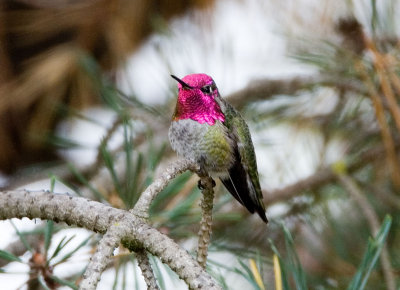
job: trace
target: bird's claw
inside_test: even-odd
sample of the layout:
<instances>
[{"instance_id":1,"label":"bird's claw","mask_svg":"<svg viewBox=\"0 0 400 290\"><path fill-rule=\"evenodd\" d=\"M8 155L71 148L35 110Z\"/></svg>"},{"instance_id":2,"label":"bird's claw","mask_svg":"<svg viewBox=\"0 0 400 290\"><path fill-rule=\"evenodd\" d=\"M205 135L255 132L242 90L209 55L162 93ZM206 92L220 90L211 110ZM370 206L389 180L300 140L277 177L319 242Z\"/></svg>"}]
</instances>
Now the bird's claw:
<instances>
[{"instance_id":1,"label":"bird's claw","mask_svg":"<svg viewBox=\"0 0 400 290\"><path fill-rule=\"evenodd\" d=\"M205 189L205 186L203 186L202 181L202 179L199 179L198 182L198 188L201 190ZM216 185L216 181L215 183L214 179L211 178L212 183L212 187L213 189Z\"/></svg>"}]
</instances>

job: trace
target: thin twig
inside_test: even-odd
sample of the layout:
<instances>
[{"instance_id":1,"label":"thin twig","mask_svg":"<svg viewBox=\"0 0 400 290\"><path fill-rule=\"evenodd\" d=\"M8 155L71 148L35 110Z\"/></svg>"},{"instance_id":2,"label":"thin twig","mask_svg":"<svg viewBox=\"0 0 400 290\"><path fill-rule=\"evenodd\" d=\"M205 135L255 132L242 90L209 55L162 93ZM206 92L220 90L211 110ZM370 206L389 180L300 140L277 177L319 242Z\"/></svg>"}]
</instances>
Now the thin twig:
<instances>
[{"instance_id":1,"label":"thin twig","mask_svg":"<svg viewBox=\"0 0 400 290\"><path fill-rule=\"evenodd\" d=\"M142 218L146 219L150 216L148 212L151 203L158 193L159 193L178 175L190 169L194 172L198 170L197 166L191 162L187 160L179 160L169 165L166 169L164 173L149 186L141 195L134 208L130 212L135 215Z\"/></svg>"},{"instance_id":2,"label":"thin twig","mask_svg":"<svg viewBox=\"0 0 400 290\"><path fill-rule=\"evenodd\" d=\"M200 228L198 234L198 240L197 261L204 269L206 266L208 251L208 246L209 246L212 229L212 214L214 194L213 185L213 179L208 176L204 177L201 177L200 181L202 188L202 197L200 205L202 212L202 216L200 224Z\"/></svg>"},{"instance_id":3,"label":"thin twig","mask_svg":"<svg viewBox=\"0 0 400 290\"><path fill-rule=\"evenodd\" d=\"M385 116L385 112L383 104L381 99L371 77L368 75L366 66L359 60L355 65L355 69L360 73L361 77L364 81L369 92L370 97L374 108L376 117L381 130L382 140L386 150L388 164L390 164L390 171L392 180L394 185L398 188L400 188L400 168L396 154L395 150L394 141L391 135L390 128ZM389 96L385 96L391 101L390 94L386 88L388 86L386 78L382 77L381 79L382 83L382 87ZM364 39L370 51L374 52L374 46L372 42L367 38ZM379 62L375 61L374 65L376 66ZM396 112L393 112L394 116L397 116ZM380 66L378 64L378 72ZM399 127L400 125L400 117L399 119ZM397 103L396 106L397 109Z\"/></svg>"},{"instance_id":4,"label":"thin twig","mask_svg":"<svg viewBox=\"0 0 400 290\"><path fill-rule=\"evenodd\" d=\"M374 210L365 197L356 183L348 176L344 174L338 174L337 177L340 182L343 186L348 192L352 199L357 203L367 220L369 224L371 231L374 236L378 233L379 229L379 219L377 215ZM393 269L391 265L390 259L387 247L388 246L384 245L380 258L385 281L388 290L396 290L396 285L395 278L393 274Z\"/></svg>"},{"instance_id":5,"label":"thin twig","mask_svg":"<svg viewBox=\"0 0 400 290\"><path fill-rule=\"evenodd\" d=\"M96 174L96 172L100 169L102 161L103 161L102 154L102 149L101 151L102 146L107 146L108 143L123 121L120 117L117 117L113 122L111 127L107 129L107 131L97 148L97 153L96 158L94 162L91 167L93 170L93 172L87 173L92 176Z\"/></svg>"},{"instance_id":6,"label":"thin twig","mask_svg":"<svg viewBox=\"0 0 400 290\"><path fill-rule=\"evenodd\" d=\"M159 288L156 281L149 259L145 250L140 250L136 251L136 257L143 276L146 283L147 287L148 290L158 290Z\"/></svg>"},{"instance_id":7,"label":"thin twig","mask_svg":"<svg viewBox=\"0 0 400 290\"><path fill-rule=\"evenodd\" d=\"M392 84L397 93L398 96L400 96L400 80L396 73L397 72L391 71L389 72Z\"/></svg>"},{"instance_id":8,"label":"thin twig","mask_svg":"<svg viewBox=\"0 0 400 290\"><path fill-rule=\"evenodd\" d=\"M379 78L382 91L389 105L388 107L393 117L398 130L400 133L400 109L397 102L394 91L391 86L390 79L394 79L387 74L394 74L384 68L388 68L386 63L385 58L376 48L373 42L368 39L367 43L369 50L373 53L374 57L373 63L377 74Z\"/></svg>"},{"instance_id":9,"label":"thin twig","mask_svg":"<svg viewBox=\"0 0 400 290\"><path fill-rule=\"evenodd\" d=\"M102 272L105 270L110 260L114 250L118 245L122 237L126 235L125 231L118 223L114 223L107 231L106 233L100 241L95 253L91 258L83 276L83 280L81 281L79 289L89 290L96 289L97 285L100 280Z\"/></svg>"},{"instance_id":10,"label":"thin twig","mask_svg":"<svg viewBox=\"0 0 400 290\"><path fill-rule=\"evenodd\" d=\"M269 99L274 96L281 95L294 95L301 90L310 89L316 86L323 86L339 88L349 91L362 92L365 90L363 86L354 80L349 81L342 78L336 78L331 75L318 74L313 76L288 78L284 79L264 79L252 81L251 83L244 88L226 96L230 103L237 108L240 108L252 102Z\"/></svg>"},{"instance_id":11,"label":"thin twig","mask_svg":"<svg viewBox=\"0 0 400 290\"><path fill-rule=\"evenodd\" d=\"M276 189L271 191L263 192L265 198L264 202L269 205L280 202L286 201L296 196L305 191L309 190L316 191L323 186L335 180L335 173L330 166L319 170L313 175L298 181L281 189ZM347 165L347 171L350 173L358 170L368 164L377 160L382 160L382 158L386 152L386 148L381 146L369 149L362 153L357 158L351 159ZM394 145L396 150L399 150L400 146L400 142L396 141Z\"/></svg>"}]
</instances>

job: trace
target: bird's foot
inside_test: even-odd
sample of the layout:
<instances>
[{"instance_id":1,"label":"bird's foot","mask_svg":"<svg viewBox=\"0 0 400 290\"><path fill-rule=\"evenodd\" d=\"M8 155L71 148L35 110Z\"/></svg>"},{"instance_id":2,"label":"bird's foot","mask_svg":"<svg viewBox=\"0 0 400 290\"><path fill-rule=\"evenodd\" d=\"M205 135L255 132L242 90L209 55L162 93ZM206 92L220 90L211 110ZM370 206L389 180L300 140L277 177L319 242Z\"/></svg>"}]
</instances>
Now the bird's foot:
<instances>
[{"instance_id":1,"label":"bird's foot","mask_svg":"<svg viewBox=\"0 0 400 290\"><path fill-rule=\"evenodd\" d=\"M199 179L198 182L198 188L201 190L205 189L205 187L202 183L202 179ZM216 185L216 181L215 183L214 179L211 178L212 184L213 189Z\"/></svg>"}]
</instances>

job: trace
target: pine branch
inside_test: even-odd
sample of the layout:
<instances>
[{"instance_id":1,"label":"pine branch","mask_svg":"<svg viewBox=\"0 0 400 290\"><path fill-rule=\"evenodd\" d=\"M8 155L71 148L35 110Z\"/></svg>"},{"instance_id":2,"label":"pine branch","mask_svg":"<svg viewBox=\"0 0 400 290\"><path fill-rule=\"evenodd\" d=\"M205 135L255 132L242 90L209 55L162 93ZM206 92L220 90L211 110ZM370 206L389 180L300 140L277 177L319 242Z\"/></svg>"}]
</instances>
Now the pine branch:
<instances>
[{"instance_id":1,"label":"pine branch","mask_svg":"<svg viewBox=\"0 0 400 290\"><path fill-rule=\"evenodd\" d=\"M369 203L367 199L363 194L357 184L348 176L344 174L338 174L337 177L339 181L347 191L351 197L358 205L365 216L368 222L373 236L377 235L380 227L379 223L379 219L376 213L372 207ZM386 244L382 249L380 260L381 260L384 277L386 284L388 290L396 290L396 280L393 274L394 272L390 260L390 256Z\"/></svg>"},{"instance_id":2,"label":"pine branch","mask_svg":"<svg viewBox=\"0 0 400 290\"><path fill-rule=\"evenodd\" d=\"M130 212L142 218L147 219L148 215L149 208L151 203L158 193L162 191L169 183L173 179L178 175L184 172L189 169L195 172L198 170L197 166L189 161L185 160L178 160L170 165L166 168L164 173L147 188L141 195L134 208Z\"/></svg>"},{"instance_id":3,"label":"pine branch","mask_svg":"<svg viewBox=\"0 0 400 290\"><path fill-rule=\"evenodd\" d=\"M147 287L148 290L158 290L159 288L156 281L149 259L145 250L140 250L136 251L136 257L143 276L146 283Z\"/></svg>"},{"instance_id":4,"label":"pine branch","mask_svg":"<svg viewBox=\"0 0 400 290\"><path fill-rule=\"evenodd\" d=\"M344 79L336 78L331 75L326 76L322 74L319 75L303 77L298 77L282 79L267 79L257 80L252 82L244 88L231 94L226 97L232 105L233 105L237 108L241 108L252 102L266 100L274 96L281 95L295 95L298 91L311 88L318 86L336 87L343 90L359 92L363 93L365 90L362 85L353 80L351 81Z\"/></svg>"},{"instance_id":5,"label":"pine branch","mask_svg":"<svg viewBox=\"0 0 400 290\"><path fill-rule=\"evenodd\" d=\"M122 239L123 244L138 244L152 254L158 257L174 271L186 282L190 289L221 289L209 274L183 249L168 237L150 226L141 219L126 211L118 209L93 201L83 198L51 193L43 191L31 191L22 190L16 191L0 192L0 219L23 218L23 217L53 220L57 222L65 222L70 225L75 225L100 233L106 233L108 229L118 224L114 229ZM114 244L113 240L110 245L106 247L108 252ZM100 254L105 258L108 254ZM105 242L111 240L107 238Z\"/></svg>"},{"instance_id":6,"label":"pine branch","mask_svg":"<svg viewBox=\"0 0 400 290\"><path fill-rule=\"evenodd\" d=\"M207 257L208 251L212 229L212 214L214 194L213 186L214 182L212 178L208 176L204 177L201 177L200 182L202 189L202 197L200 205L202 212L202 216L200 224L200 228L198 234L198 243L197 260L200 265L204 268L206 268Z\"/></svg>"},{"instance_id":7,"label":"pine branch","mask_svg":"<svg viewBox=\"0 0 400 290\"><path fill-rule=\"evenodd\" d=\"M270 192L263 192L265 199L265 204L271 205L272 204L289 200L307 190L311 190L316 191L323 186L335 180L336 178L336 174L333 169L329 166L319 170L313 175L298 181L281 189L277 189ZM356 171L368 164L375 161L380 160L384 157L386 152L384 147L380 146L367 150L359 155L358 157L348 163L346 168L349 173ZM400 142L396 139L395 144L395 149L399 150L400 146Z\"/></svg>"},{"instance_id":8,"label":"pine branch","mask_svg":"<svg viewBox=\"0 0 400 290\"><path fill-rule=\"evenodd\" d=\"M103 272L106 268L111 259L114 250L118 245L122 237L126 235L126 230L121 227L119 223L114 223L106 232L103 237L100 241L95 253L90 259L90 261L83 276L83 279L80 284L80 289L91 290L91 289L95 290Z\"/></svg>"}]
</instances>

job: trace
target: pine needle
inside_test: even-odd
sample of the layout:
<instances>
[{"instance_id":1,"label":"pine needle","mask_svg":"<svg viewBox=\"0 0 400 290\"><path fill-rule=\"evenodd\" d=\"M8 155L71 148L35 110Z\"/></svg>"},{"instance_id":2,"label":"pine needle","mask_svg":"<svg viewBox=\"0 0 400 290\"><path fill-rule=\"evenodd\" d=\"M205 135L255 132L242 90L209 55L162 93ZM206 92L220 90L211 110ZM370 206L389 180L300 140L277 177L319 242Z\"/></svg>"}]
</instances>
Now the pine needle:
<instances>
[{"instance_id":1,"label":"pine needle","mask_svg":"<svg viewBox=\"0 0 400 290\"><path fill-rule=\"evenodd\" d=\"M259 271L255 261L254 259L249 259L250 268L257 284L261 290L265 290L265 286L264 285Z\"/></svg>"},{"instance_id":2,"label":"pine needle","mask_svg":"<svg viewBox=\"0 0 400 290\"><path fill-rule=\"evenodd\" d=\"M282 284L282 278L280 265L278 256L275 254L274 253L273 258L274 271L275 277L275 290L281 290L283 289Z\"/></svg>"}]
</instances>

